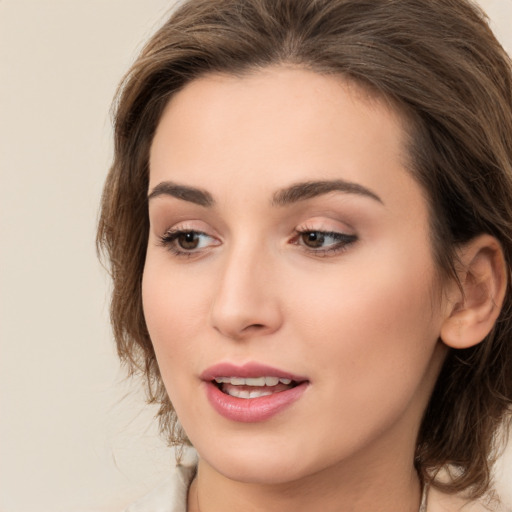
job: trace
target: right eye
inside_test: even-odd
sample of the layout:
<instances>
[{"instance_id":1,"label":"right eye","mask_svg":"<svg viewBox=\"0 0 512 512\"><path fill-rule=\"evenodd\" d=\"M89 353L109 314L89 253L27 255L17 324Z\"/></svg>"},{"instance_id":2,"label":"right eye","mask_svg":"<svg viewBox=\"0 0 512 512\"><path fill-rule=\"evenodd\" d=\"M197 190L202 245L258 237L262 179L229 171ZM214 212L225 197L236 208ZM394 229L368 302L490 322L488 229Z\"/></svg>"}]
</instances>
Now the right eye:
<instances>
[{"instance_id":1,"label":"right eye","mask_svg":"<svg viewBox=\"0 0 512 512\"><path fill-rule=\"evenodd\" d=\"M209 247L219 245L219 241L207 234L203 232L191 230L169 230L160 238L160 244L167 248L174 254L179 256L184 255L184 256L191 255Z\"/></svg>"}]
</instances>

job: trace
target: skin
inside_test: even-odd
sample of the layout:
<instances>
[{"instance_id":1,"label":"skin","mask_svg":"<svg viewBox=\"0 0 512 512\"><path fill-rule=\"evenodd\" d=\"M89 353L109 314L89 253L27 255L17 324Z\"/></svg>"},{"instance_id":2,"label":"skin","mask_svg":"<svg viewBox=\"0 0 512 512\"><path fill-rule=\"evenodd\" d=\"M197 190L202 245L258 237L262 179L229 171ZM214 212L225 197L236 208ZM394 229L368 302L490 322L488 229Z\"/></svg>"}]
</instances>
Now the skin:
<instances>
[{"instance_id":1,"label":"skin","mask_svg":"<svg viewBox=\"0 0 512 512\"><path fill-rule=\"evenodd\" d=\"M167 181L208 192L215 204L204 206L167 193L152 194L149 201L150 232L143 282L143 300L146 320L166 388L183 426L200 456L198 475L189 492L189 511L276 511L417 511L421 490L413 464L416 434L447 348L438 340L443 323L450 313L449 292L438 280L429 237L428 206L421 189L408 170L405 123L392 107L345 80L290 67L274 67L240 77L212 75L193 81L172 98L162 117L151 148L149 194ZM309 385L302 397L290 407L264 422L240 423L223 418L209 405L200 376L206 368L221 362L259 362L307 377ZM315 180L342 180L364 187L376 197L348 191L335 191L283 205L273 204L277 192L294 184ZM344 233L356 239L340 247L328 236L323 247L309 248L297 231ZM200 232L198 249L183 249L177 241L162 243L169 230Z\"/></svg>"}]
</instances>

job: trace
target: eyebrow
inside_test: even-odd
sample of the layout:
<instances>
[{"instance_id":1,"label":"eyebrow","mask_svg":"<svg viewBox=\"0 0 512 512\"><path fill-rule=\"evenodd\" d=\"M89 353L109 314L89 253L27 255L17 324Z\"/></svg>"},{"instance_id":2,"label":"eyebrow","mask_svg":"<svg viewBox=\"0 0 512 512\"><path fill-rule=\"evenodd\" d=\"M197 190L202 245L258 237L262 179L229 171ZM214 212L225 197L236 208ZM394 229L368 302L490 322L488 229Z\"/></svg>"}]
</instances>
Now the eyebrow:
<instances>
[{"instance_id":1,"label":"eyebrow","mask_svg":"<svg viewBox=\"0 0 512 512\"><path fill-rule=\"evenodd\" d=\"M155 186L148 196L148 200L161 196L169 196L205 207L209 207L213 206L215 202L212 196L209 192L198 188L181 185L168 181L164 181Z\"/></svg>"},{"instance_id":2,"label":"eyebrow","mask_svg":"<svg viewBox=\"0 0 512 512\"><path fill-rule=\"evenodd\" d=\"M272 206L284 206L336 191L368 197L382 204L384 204L380 197L372 191L361 185L343 180L325 180L321 181L309 181L295 184L291 186L276 192L273 197Z\"/></svg>"},{"instance_id":3,"label":"eyebrow","mask_svg":"<svg viewBox=\"0 0 512 512\"><path fill-rule=\"evenodd\" d=\"M361 185L343 180L322 180L320 181L310 181L294 184L286 188L279 190L273 195L272 206L284 206L333 192L340 192L368 197L382 204L384 203L379 196L367 188ZM164 181L155 186L148 196L148 200L161 196L169 196L205 207L214 207L215 201L210 193L199 188L176 184L170 181Z\"/></svg>"}]
</instances>

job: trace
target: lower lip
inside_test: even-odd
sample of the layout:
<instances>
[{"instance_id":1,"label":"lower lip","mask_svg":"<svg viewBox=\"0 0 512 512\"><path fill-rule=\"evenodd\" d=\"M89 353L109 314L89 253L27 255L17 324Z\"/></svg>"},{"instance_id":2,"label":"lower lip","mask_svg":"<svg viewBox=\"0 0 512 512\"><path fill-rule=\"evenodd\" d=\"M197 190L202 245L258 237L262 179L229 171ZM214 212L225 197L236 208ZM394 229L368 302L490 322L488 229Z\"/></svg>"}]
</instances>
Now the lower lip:
<instances>
[{"instance_id":1,"label":"lower lip","mask_svg":"<svg viewBox=\"0 0 512 512\"><path fill-rule=\"evenodd\" d=\"M232 421L248 423L264 421L276 415L291 405L300 398L308 386L306 381L288 390L261 397L245 399L231 396L224 393L212 382L205 382L207 396L210 403L217 412L224 417Z\"/></svg>"}]
</instances>

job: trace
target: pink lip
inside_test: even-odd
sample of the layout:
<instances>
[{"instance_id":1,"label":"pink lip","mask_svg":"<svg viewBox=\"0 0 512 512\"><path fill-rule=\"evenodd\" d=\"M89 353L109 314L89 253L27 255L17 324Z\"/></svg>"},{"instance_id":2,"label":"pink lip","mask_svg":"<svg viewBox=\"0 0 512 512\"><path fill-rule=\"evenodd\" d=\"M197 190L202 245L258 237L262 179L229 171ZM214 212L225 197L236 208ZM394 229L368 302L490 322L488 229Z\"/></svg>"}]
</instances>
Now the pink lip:
<instances>
[{"instance_id":1,"label":"pink lip","mask_svg":"<svg viewBox=\"0 0 512 512\"><path fill-rule=\"evenodd\" d=\"M288 372L257 363L250 363L240 366L229 363L221 363L205 370L200 376L205 385L207 398L214 409L222 416L232 421L247 423L265 421L287 408L300 398L310 383L306 378L292 374ZM249 399L233 397L222 392L213 381L217 377L240 377L246 378L268 376L291 379L299 384L286 391L277 392L271 395Z\"/></svg>"},{"instance_id":2,"label":"pink lip","mask_svg":"<svg viewBox=\"0 0 512 512\"><path fill-rule=\"evenodd\" d=\"M299 382L308 380L306 377L298 376L285 371L262 364L253 362L249 362L241 366L230 363L220 363L207 369L201 374L200 378L206 381L210 381L218 377L237 377L246 378L266 376L271 376L281 378L287 378Z\"/></svg>"}]
</instances>

